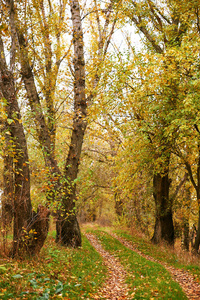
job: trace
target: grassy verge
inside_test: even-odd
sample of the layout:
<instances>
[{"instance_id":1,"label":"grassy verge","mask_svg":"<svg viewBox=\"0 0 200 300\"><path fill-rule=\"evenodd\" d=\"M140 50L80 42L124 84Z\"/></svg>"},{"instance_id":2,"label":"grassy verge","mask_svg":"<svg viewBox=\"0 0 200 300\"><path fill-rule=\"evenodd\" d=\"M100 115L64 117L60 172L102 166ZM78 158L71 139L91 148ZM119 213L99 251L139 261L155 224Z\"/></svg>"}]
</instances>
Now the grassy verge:
<instances>
[{"instance_id":1,"label":"grassy verge","mask_svg":"<svg viewBox=\"0 0 200 300\"><path fill-rule=\"evenodd\" d=\"M39 300L50 299L91 299L93 294L95 294L105 278L107 272L106 268L102 263L102 258L90 244L87 239L83 237L83 245L81 249L76 250L63 248L55 244L52 238L48 238L47 242L43 248L39 257L32 259L28 259L22 262L21 261L0 259L0 299L35 299Z\"/></svg>"},{"instance_id":2,"label":"grassy verge","mask_svg":"<svg viewBox=\"0 0 200 300\"><path fill-rule=\"evenodd\" d=\"M132 242L136 248L145 254L153 257L161 261L178 268L182 268L191 272L196 278L196 280L200 282L200 269L199 258L195 257L192 257L189 253L185 253L182 251L178 253L166 246L154 245L148 241L140 237L129 234L121 230L116 230L115 233L124 238L127 240Z\"/></svg>"},{"instance_id":3,"label":"grassy verge","mask_svg":"<svg viewBox=\"0 0 200 300\"><path fill-rule=\"evenodd\" d=\"M100 231L96 230L91 232L96 234L102 243L106 250L118 257L120 261L127 273L127 283L130 287L132 299L173 299L175 300L182 299L180 300L187 299L181 288L177 283L173 281L170 274L164 267L157 263L151 262L142 257L136 253L127 248L118 241L112 237L107 233Z\"/></svg>"}]
</instances>

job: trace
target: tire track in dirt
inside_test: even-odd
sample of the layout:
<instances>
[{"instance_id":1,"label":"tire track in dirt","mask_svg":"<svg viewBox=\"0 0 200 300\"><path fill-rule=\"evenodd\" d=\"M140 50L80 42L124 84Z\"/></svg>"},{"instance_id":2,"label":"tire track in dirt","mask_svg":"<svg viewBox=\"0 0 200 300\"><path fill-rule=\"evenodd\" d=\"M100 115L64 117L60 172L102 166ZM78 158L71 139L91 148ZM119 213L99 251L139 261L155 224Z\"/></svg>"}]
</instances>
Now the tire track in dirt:
<instances>
[{"instance_id":1,"label":"tire track in dirt","mask_svg":"<svg viewBox=\"0 0 200 300\"><path fill-rule=\"evenodd\" d=\"M103 248L99 240L93 234L85 233L85 235L92 245L100 254L103 257L105 265L107 266L109 272L109 276L105 283L101 289L96 296L93 296L93 299L97 299L116 300L130 299L128 295L128 288L125 282L126 273L124 269L117 259L115 257L105 250Z\"/></svg>"},{"instance_id":2,"label":"tire track in dirt","mask_svg":"<svg viewBox=\"0 0 200 300\"><path fill-rule=\"evenodd\" d=\"M110 235L115 238L125 246L138 254L146 259L160 264L164 266L171 274L173 278L181 287L189 300L193 300L200 299L200 286L195 280L193 276L188 272L184 270L175 268L171 266L167 265L167 264L153 258L153 257L146 255L136 248L134 247L132 243L117 235L111 232L109 232Z\"/></svg>"}]
</instances>

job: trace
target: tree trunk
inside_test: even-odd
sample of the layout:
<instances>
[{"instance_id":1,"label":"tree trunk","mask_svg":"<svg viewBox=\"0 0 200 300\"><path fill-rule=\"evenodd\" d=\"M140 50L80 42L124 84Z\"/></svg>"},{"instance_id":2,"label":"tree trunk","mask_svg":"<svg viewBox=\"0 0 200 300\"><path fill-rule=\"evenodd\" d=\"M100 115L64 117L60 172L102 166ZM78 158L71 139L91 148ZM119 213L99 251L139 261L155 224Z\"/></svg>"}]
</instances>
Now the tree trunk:
<instances>
[{"instance_id":1,"label":"tree trunk","mask_svg":"<svg viewBox=\"0 0 200 300\"><path fill-rule=\"evenodd\" d=\"M183 250L189 251L189 243L190 239L189 234L189 220L186 218L184 218L183 221L183 235L182 246Z\"/></svg>"},{"instance_id":2,"label":"tree trunk","mask_svg":"<svg viewBox=\"0 0 200 300\"><path fill-rule=\"evenodd\" d=\"M85 67L83 45L83 36L79 3L77 0L68 2L71 8L73 31L74 59L73 58L74 92L74 112L73 129L70 148L67 160L65 175L63 177L54 156L55 140L55 112L53 106L51 95L55 90L56 84L55 70L53 70L54 75L54 79L49 77L51 68L53 64L51 49L50 45L51 41L48 30L43 34L45 49L46 67L46 79L44 88L47 104L47 112L46 117L43 112L39 95L34 80L34 75L30 64L30 60L28 50L28 44L23 32L25 32L24 28L16 14L16 22L13 27L16 32L18 37L21 68L21 72L29 100L29 102L35 121L38 137L43 153L45 164L49 170L49 176L54 186L47 196L48 201L58 201L58 203L63 202L63 188L66 196L62 205L62 211L58 215L58 230L57 235L59 236L58 240L62 240L60 233L64 231L59 229L61 224L65 224L63 227L67 228L66 224L69 213L69 208L66 207L66 202L75 201L75 194L72 196L70 191L77 176L79 160L83 141L83 137L86 129L86 111L87 105L85 95ZM111 5L107 14L104 26L102 29L103 39L100 45L102 58L104 58L111 40L117 18L113 22L112 28L106 40L106 34L112 9ZM79 230L75 216L70 222L69 226L71 229L71 222L74 222L75 231ZM56 75L62 59L57 56L56 69ZM99 70L97 66L94 90L100 78L97 74ZM46 27L45 15L42 14L43 18L40 22ZM63 19L64 8L66 4L60 10L60 17ZM87 98L90 103L93 93ZM66 182L65 187L63 187L62 181ZM72 155L76 155L76 159L73 158ZM56 38L60 39L59 33ZM57 183L54 178L58 178ZM63 218L61 223L60 218ZM51 91L47 88L50 87Z\"/></svg>"},{"instance_id":3,"label":"tree trunk","mask_svg":"<svg viewBox=\"0 0 200 300\"><path fill-rule=\"evenodd\" d=\"M23 238L23 239L27 242L23 243L23 250L25 249L27 254L32 256L38 254L43 246L47 236L49 228L49 218L50 212L48 208L41 205L38 205L37 212L36 214L33 210L33 214L31 220L27 226L24 234L28 234L28 238L27 240Z\"/></svg>"},{"instance_id":4,"label":"tree trunk","mask_svg":"<svg viewBox=\"0 0 200 300\"><path fill-rule=\"evenodd\" d=\"M65 177L67 181L65 185L65 196L62 202L62 212L58 219L59 224L57 226L58 230L57 235L57 240L61 240L62 244L69 245L76 247L81 245L81 237L77 219L75 213L75 199L76 185L74 181L77 177L83 141L87 124L86 120L87 112L86 113L87 105L85 94L85 66L83 42L83 34L79 2L76 0L72 0L70 3L71 14L72 18L73 34L74 58L73 62L74 68L74 108L73 127L70 146L65 168Z\"/></svg>"},{"instance_id":5,"label":"tree trunk","mask_svg":"<svg viewBox=\"0 0 200 300\"><path fill-rule=\"evenodd\" d=\"M8 71L6 64L1 56L1 79L0 86L2 95L6 101L6 105L7 121L6 127L9 131L13 142L13 150L12 148L14 159L13 158L14 166L13 165L14 172L14 218L13 249L13 253L14 255L18 252L19 248L19 243L21 234L23 230L26 226L29 220L31 219L32 209L30 198L30 180L28 160L28 155L25 136L21 122L20 123L21 118L15 92L14 79L12 72ZM1 43L1 49L3 49L3 43Z\"/></svg>"},{"instance_id":6,"label":"tree trunk","mask_svg":"<svg viewBox=\"0 0 200 300\"><path fill-rule=\"evenodd\" d=\"M76 248L81 246L81 235L79 225L76 216L76 214L70 212L69 216L66 218L61 217L59 214L56 223L56 242L68 247L71 247ZM64 215L66 216L68 212L67 211Z\"/></svg>"},{"instance_id":7,"label":"tree trunk","mask_svg":"<svg viewBox=\"0 0 200 300\"><path fill-rule=\"evenodd\" d=\"M5 137L5 142L3 160L4 164L3 177L3 186L2 209L2 217L3 229L4 245L4 249L5 247L5 242L8 230L11 226L13 218L14 206L14 182L13 163L13 159L11 151L13 144L11 137L8 133L9 133L9 128L4 128L6 132L4 135Z\"/></svg>"},{"instance_id":8,"label":"tree trunk","mask_svg":"<svg viewBox=\"0 0 200 300\"><path fill-rule=\"evenodd\" d=\"M194 247L195 252L198 253L199 249L200 241L200 132L198 128L199 127L197 127L199 135L198 148L198 156L197 173L197 180L196 189L197 201L199 208L198 224Z\"/></svg>"},{"instance_id":9,"label":"tree trunk","mask_svg":"<svg viewBox=\"0 0 200 300\"><path fill-rule=\"evenodd\" d=\"M168 171L165 175L159 174L155 174L153 180L153 187L154 189L153 194L155 202L156 208L156 220L154 230L154 234L151 240L154 243L160 243L162 239L163 240L170 244L174 245L174 229L172 215L172 204L170 200L169 199L169 191L170 181L168 175Z\"/></svg>"},{"instance_id":10,"label":"tree trunk","mask_svg":"<svg viewBox=\"0 0 200 300\"><path fill-rule=\"evenodd\" d=\"M47 236L48 228L44 226L44 219L48 221L48 211L46 214L38 212L37 216L32 210L30 195L30 180L29 163L27 145L23 127L22 125L20 113L16 97L13 74L8 71L4 71L0 85L2 93L7 102L6 109L7 115L9 122L6 127L8 128L13 142L13 155L14 189L14 203L13 207L14 211L13 240L12 256L17 256L32 255L39 252ZM33 231L36 226L36 230L33 238L30 234L31 230ZM3 73L1 69L1 74Z\"/></svg>"},{"instance_id":11,"label":"tree trunk","mask_svg":"<svg viewBox=\"0 0 200 300\"><path fill-rule=\"evenodd\" d=\"M13 182L14 190L13 190L14 206L13 245L12 256L23 256L30 253L29 243L30 239L29 233L32 228L30 225L33 220L33 214L30 196L30 182L29 163L27 145L18 104L16 96L14 77L12 70L8 70L4 52L4 47L2 39L0 37L0 93L5 102L5 110L7 118L5 121L5 127L10 136L10 140L12 144L11 153L7 153L7 155L13 154L13 170L14 178ZM12 0L10 3L10 22L13 22L13 10L14 8ZM37 234L36 236L37 241L39 241ZM8 184L12 184L12 180L11 182Z\"/></svg>"},{"instance_id":12,"label":"tree trunk","mask_svg":"<svg viewBox=\"0 0 200 300\"><path fill-rule=\"evenodd\" d=\"M123 215L123 211L124 207L123 206L124 204L118 193L116 193L114 194L115 204L115 210L116 214L120 217Z\"/></svg>"},{"instance_id":13,"label":"tree trunk","mask_svg":"<svg viewBox=\"0 0 200 300\"><path fill-rule=\"evenodd\" d=\"M17 33L20 49L20 57L22 76L28 96L31 109L35 117L35 122L37 126L37 133L43 153L45 164L49 170L49 176L53 187L47 194L47 202L57 201L61 204L61 208L57 214L57 233L56 242L60 241L64 245L80 246L81 244L80 231L74 210L74 200L75 196L74 191L71 195L71 186L73 186L73 181L77 178L78 168L84 133L86 128L85 118L86 114L85 110L86 106L85 95L85 81L84 60L80 59L80 55L76 53L78 50L83 56L83 44L81 44L82 37L74 28L74 43L76 52L74 60L75 75L74 90L74 108L75 114L73 122L73 129L71 141L71 145L69 151L65 170L64 178L60 171L56 160L54 156L54 147L52 147L52 142L51 135L45 120L41 105L40 98L37 91L32 70L30 66L26 40L22 32L19 27L14 27ZM80 44L80 50L77 46L77 39ZM72 217L71 208L74 212ZM67 182L65 184L61 183L63 181ZM66 171L69 167L69 172Z\"/></svg>"},{"instance_id":14,"label":"tree trunk","mask_svg":"<svg viewBox=\"0 0 200 300\"><path fill-rule=\"evenodd\" d=\"M183 217L182 224L183 229L182 236L182 246L183 250L189 251L190 237L189 222L190 218L191 204L191 194L190 187L188 183L188 174L186 173L187 174L186 177L187 181L185 182L187 183L184 188L182 195L183 199L182 206L181 208Z\"/></svg>"},{"instance_id":15,"label":"tree trunk","mask_svg":"<svg viewBox=\"0 0 200 300\"><path fill-rule=\"evenodd\" d=\"M200 240L200 207L199 210L198 225L196 235L194 246L194 249L197 254L199 250Z\"/></svg>"},{"instance_id":16,"label":"tree trunk","mask_svg":"<svg viewBox=\"0 0 200 300\"><path fill-rule=\"evenodd\" d=\"M71 181L67 181L64 187L63 188L63 193L64 197L62 199L62 205L60 210L57 215L56 228L56 242L62 243L60 244L64 246L69 246L74 248L82 246L81 245L81 237L80 228L77 220L75 208L75 201L76 185L72 179L72 177L71 176ZM78 165L76 164L74 165L70 165L70 171L72 171L72 167L76 166L76 167L73 174L68 174L72 176L73 175L77 177L78 169Z\"/></svg>"}]
</instances>

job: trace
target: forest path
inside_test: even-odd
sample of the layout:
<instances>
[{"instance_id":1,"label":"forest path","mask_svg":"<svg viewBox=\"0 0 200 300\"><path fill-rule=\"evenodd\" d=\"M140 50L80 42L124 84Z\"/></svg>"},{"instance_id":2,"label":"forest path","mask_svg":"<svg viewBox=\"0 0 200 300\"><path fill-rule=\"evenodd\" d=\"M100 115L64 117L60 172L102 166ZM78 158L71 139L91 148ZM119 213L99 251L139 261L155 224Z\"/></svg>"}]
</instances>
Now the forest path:
<instances>
[{"instance_id":1,"label":"forest path","mask_svg":"<svg viewBox=\"0 0 200 300\"><path fill-rule=\"evenodd\" d=\"M128 296L128 288L125 282L126 273L124 269L117 259L112 255L108 252L104 250L100 242L93 234L89 233L85 233L85 235L92 245L101 255L104 259L105 264L107 267L109 272L109 276L101 290L98 293L93 299L100 299L115 300L130 299Z\"/></svg>"},{"instance_id":2,"label":"forest path","mask_svg":"<svg viewBox=\"0 0 200 300\"><path fill-rule=\"evenodd\" d=\"M200 286L195 280L193 276L188 272L184 270L175 268L150 256L146 255L136 248L134 247L132 243L117 235L109 230L109 234L120 242L125 246L133 251L137 253L146 259L160 264L164 266L166 270L168 270L171 274L174 280L181 286L187 297L190 300L200 299Z\"/></svg>"}]
</instances>

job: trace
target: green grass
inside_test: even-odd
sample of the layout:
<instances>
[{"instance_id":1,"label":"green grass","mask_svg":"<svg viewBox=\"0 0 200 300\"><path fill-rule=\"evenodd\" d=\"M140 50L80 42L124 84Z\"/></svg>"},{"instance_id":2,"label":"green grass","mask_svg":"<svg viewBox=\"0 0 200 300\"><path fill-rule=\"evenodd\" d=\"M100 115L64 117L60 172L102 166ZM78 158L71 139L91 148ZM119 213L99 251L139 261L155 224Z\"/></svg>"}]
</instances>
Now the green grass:
<instances>
[{"instance_id":1,"label":"green grass","mask_svg":"<svg viewBox=\"0 0 200 300\"><path fill-rule=\"evenodd\" d=\"M35 299L39 300L46 299L92 299L99 289L107 276L107 270L100 255L96 251L90 244L87 239L83 236L83 247L77 250L65 248L55 244L54 240L55 232L51 232L39 256L32 259L27 259L24 261L13 260L0 257L0 299ZM107 229L95 228L86 230L98 235L105 249L113 253L119 258L127 273L127 282L130 288L130 294L133 299L186 299L186 298L179 285L173 281L170 274L160 264L148 261L136 253L127 248L108 234L104 232ZM122 230L117 230L116 233L126 239L133 242L134 246L139 250L146 254L176 267L181 267L189 270L194 274L200 274L200 269L198 265L186 264L172 251L168 248L153 245L143 238L132 235Z\"/></svg>"},{"instance_id":2,"label":"green grass","mask_svg":"<svg viewBox=\"0 0 200 300\"><path fill-rule=\"evenodd\" d=\"M154 257L154 258L173 266L177 268L182 268L191 272L195 276L198 281L200 281L200 266L198 265L193 264L190 260L183 259L185 256L190 257L190 255L188 254L184 254L182 251L182 258L179 254L179 257L175 252L171 251L168 247L161 247L158 245L154 245L150 242L144 239L137 236L134 236L125 232L121 230L116 230L115 233L120 236L133 243L136 248L145 254Z\"/></svg>"},{"instance_id":3,"label":"green grass","mask_svg":"<svg viewBox=\"0 0 200 300\"><path fill-rule=\"evenodd\" d=\"M180 286L176 282L172 280L171 276L167 270L161 265L147 260L136 253L127 248L123 245L117 240L112 237L107 233L96 230L91 232L96 234L102 243L106 250L118 257L120 261L127 273L127 277L126 281L130 288L130 293L134 299L167 299L165 300L173 299L175 300L182 299L180 300L187 299Z\"/></svg>"},{"instance_id":4,"label":"green grass","mask_svg":"<svg viewBox=\"0 0 200 300\"><path fill-rule=\"evenodd\" d=\"M107 270L102 262L102 258L90 244L87 239L83 236L83 247L77 250L64 248L55 244L51 237L49 237L38 258L30 259L23 261L0 259L0 299L35 299L39 300L48 299L61 299L65 296L65 299L83 299L90 298L96 293L98 289L105 280Z\"/></svg>"}]
</instances>

